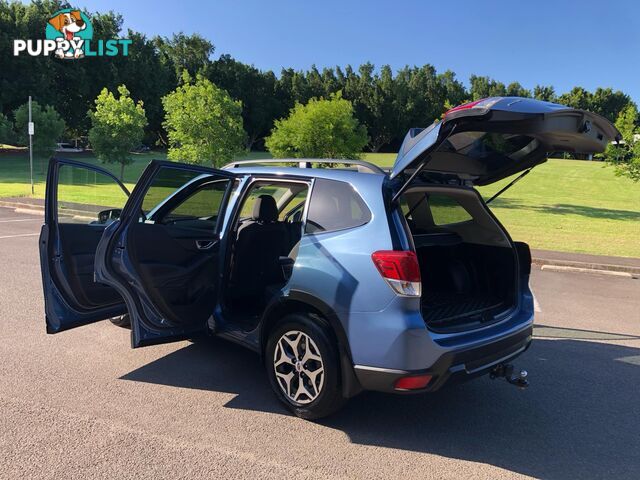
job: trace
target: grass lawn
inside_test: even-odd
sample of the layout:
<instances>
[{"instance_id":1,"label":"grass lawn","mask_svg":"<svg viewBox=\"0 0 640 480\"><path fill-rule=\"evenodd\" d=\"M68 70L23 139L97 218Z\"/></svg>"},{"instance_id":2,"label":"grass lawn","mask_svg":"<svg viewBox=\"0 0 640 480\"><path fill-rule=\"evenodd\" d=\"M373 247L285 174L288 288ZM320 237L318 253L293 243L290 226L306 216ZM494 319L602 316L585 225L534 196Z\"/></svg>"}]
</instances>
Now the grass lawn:
<instances>
[{"instance_id":1,"label":"grass lawn","mask_svg":"<svg viewBox=\"0 0 640 480\"><path fill-rule=\"evenodd\" d=\"M509 231L514 239L525 241L535 248L564 251L636 257L640 257L640 184L615 176L612 168L605 167L602 163L570 160L551 160L537 167L525 178L492 203L492 210ZM25 153L5 153L0 153L0 197L17 196L30 195L28 157ZM164 159L165 155L158 153L147 153L134 156L134 163L125 168L125 184L131 189L147 163L153 158ZM44 162L36 159L34 168L35 176L35 197L44 197ZM384 167L392 166L396 154L378 154L365 154L364 159ZM479 189L486 199L509 181L505 180ZM92 155L73 155L80 161L101 165ZM247 158L267 158L269 154L253 152ZM118 167L106 165L107 169L118 175Z\"/></svg>"}]
</instances>

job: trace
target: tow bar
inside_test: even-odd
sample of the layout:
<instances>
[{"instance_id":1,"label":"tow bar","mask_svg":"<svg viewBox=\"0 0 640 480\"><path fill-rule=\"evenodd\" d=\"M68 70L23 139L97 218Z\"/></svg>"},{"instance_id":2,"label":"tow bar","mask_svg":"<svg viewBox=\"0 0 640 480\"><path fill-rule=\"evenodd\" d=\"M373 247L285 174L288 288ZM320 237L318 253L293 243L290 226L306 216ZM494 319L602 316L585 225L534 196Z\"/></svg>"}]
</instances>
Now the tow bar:
<instances>
[{"instance_id":1,"label":"tow bar","mask_svg":"<svg viewBox=\"0 0 640 480\"><path fill-rule=\"evenodd\" d=\"M490 379L503 378L509 383L516 386L520 389L524 389L528 387L529 383L527 379L528 374L526 370L521 370L518 374L514 374L514 366L511 364L501 364L503 363L497 365L491 370L490 375Z\"/></svg>"}]
</instances>

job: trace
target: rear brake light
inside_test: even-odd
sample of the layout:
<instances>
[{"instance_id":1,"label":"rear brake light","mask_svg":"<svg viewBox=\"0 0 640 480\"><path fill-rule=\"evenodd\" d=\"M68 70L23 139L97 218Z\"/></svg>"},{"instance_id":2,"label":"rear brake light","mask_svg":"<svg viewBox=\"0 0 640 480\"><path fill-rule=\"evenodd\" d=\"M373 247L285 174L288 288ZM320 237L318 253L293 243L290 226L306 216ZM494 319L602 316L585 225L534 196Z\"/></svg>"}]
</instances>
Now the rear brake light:
<instances>
[{"instance_id":1,"label":"rear brake light","mask_svg":"<svg viewBox=\"0 0 640 480\"><path fill-rule=\"evenodd\" d=\"M397 294L405 296L414 296L419 297L421 294L421 277L419 265L417 257L415 253L411 251L377 251L372 254L372 261L382 276Z\"/></svg>"},{"instance_id":2,"label":"rear brake light","mask_svg":"<svg viewBox=\"0 0 640 480\"><path fill-rule=\"evenodd\" d=\"M501 97L489 97L470 102L454 107L450 109L445 112L444 117L446 117L451 114L457 112L470 109L486 109L490 108L503 98Z\"/></svg>"},{"instance_id":3,"label":"rear brake light","mask_svg":"<svg viewBox=\"0 0 640 480\"><path fill-rule=\"evenodd\" d=\"M480 103L481 102L485 100L486 99L482 99L475 101L466 103L452 108L446 111L444 115L446 116L449 114L457 111L469 109L474 107Z\"/></svg>"},{"instance_id":4,"label":"rear brake light","mask_svg":"<svg viewBox=\"0 0 640 480\"><path fill-rule=\"evenodd\" d=\"M414 390L421 389L426 387L430 381L433 376L426 374L424 375L410 376L401 378L396 381L394 387L397 390Z\"/></svg>"}]
</instances>

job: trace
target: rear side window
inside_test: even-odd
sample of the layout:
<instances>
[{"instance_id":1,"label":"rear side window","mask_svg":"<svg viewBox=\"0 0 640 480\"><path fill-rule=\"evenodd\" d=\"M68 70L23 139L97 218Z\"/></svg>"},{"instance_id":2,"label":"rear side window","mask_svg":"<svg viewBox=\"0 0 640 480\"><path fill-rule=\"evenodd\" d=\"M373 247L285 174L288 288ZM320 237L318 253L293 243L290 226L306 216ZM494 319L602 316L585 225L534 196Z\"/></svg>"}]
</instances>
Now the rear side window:
<instances>
[{"instance_id":1,"label":"rear side window","mask_svg":"<svg viewBox=\"0 0 640 480\"><path fill-rule=\"evenodd\" d=\"M228 185L228 180L217 180L200 186L189 196L175 207L163 217L163 221L175 221L183 219L207 219L216 215L219 209Z\"/></svg>"},{"instance_id":2,"label":"rear side window","mask_svg":"<svg viewBox=\"0 0 640 480\"><path fill-rule=\"evenodd\" d=\"M229 180L212 174L172 167L162 167L157 173L147 191L142 203L142 210L147 222L169 225L177 224L197 228L215 229Z\"/></svg>"},{"instance_id":3,"label":"rear side window","mask_svg":"<svg viewBox=\"0 0 640 480\"><path fill-rule=\"evenodd\" d=\"M309 233L317 233L333 231L357 227L368 223L371 219L371 213L365 203L360 196L350 184L338 181L322 179L316 179L311 196L305 231Z\"/></svg>"}]
</instances>

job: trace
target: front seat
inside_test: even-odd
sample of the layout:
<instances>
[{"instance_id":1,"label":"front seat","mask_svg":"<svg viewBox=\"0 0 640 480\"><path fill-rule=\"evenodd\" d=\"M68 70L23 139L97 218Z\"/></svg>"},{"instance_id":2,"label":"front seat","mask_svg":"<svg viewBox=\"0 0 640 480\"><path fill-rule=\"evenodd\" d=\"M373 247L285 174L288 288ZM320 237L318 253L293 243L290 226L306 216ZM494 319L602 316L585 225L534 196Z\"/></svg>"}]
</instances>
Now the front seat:
<instances>
[{"instance_id":1,"label":"front seat","mask_svg":"<svg viewBox=\"0 0 640 480\"><path fill-rule=\"evenodd\" d=\"M284 283L284 279L279 258L289 242L289 234L286 224L278 221L278 211L275 199L269 195L261 195L254 204L251 221L246 223L239 228L234 251L231 279L233 297L255 297L255 301L262 302L267 286Z\"/></svg>"}]
</instances>

